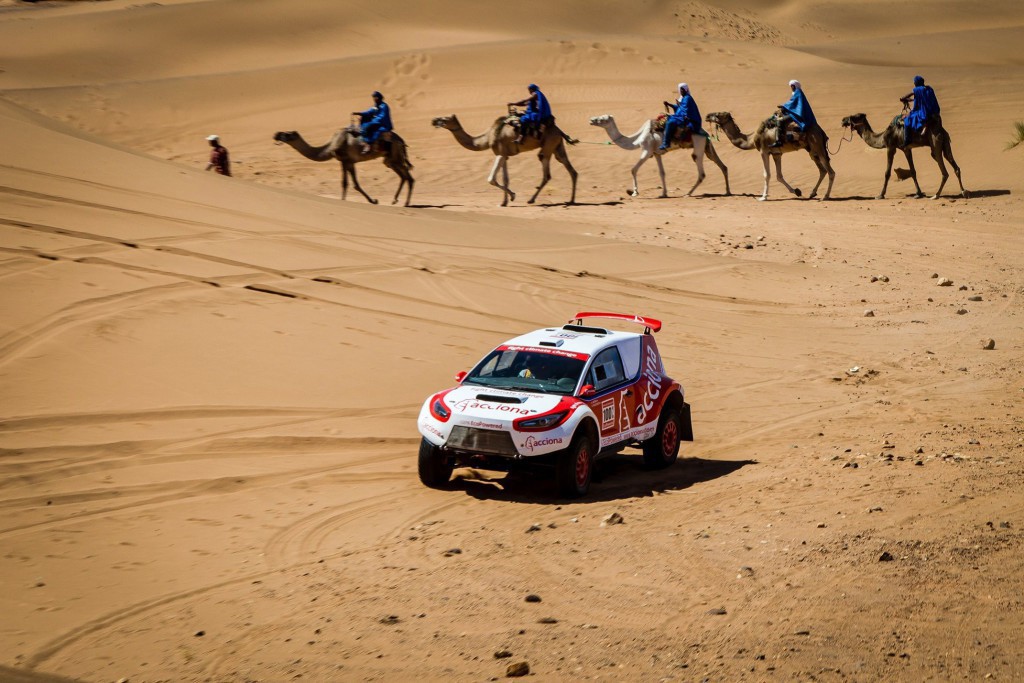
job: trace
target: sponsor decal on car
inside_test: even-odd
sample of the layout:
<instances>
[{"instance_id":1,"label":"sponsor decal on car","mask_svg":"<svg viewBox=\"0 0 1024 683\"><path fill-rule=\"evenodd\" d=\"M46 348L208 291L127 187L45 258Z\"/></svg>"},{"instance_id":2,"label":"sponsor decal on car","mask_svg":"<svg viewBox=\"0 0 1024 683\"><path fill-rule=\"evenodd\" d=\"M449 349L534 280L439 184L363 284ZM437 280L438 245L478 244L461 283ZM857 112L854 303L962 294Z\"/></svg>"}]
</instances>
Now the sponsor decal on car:
<instances>
[{"instance_id":1,"label":"sponsor decal on car","mask_svg":"<svg viewBox=\"0 0 1024 683\"><path fill-rule=\"evenodd\" d=\"M508 350L510 351L523 352L540 353L587 361L589 354L568 351L546 347L537 347L517 345L501 345L496 350L504 351Z\"/></svg>"},{"instance_id":2,"label":"sponsor decal on car","mask_svg":"<svg viewBox=\"0 0 1024 683\"><path fill-rule=\"evenodd\" d=\"M441 438L445 438L443 433L439 430L434 427L430 424L426 422L421 422L420 427L424 430L429 432Z\"/></svg>"},{"instance_id":3,"label":"sponsor decal on car","mask_svg":"<svg viewBox=\"0 0 1024 683\"><path fill-rule=\"evenodd\" d=\"M641 400L636 411L636 417L639 424L646 422L648 415L655 405L655 401L660 397L662 378L660 371L660 366L657 355L652 347L647 346L642 376L646 383Z\"/></svg>"},{"instance_id":4,"label":"sponsor decal on car","mask_svg":"<svg viewBox=\"0 0 1024 683\"><path fill-rule=\"evenodd\" d=\"M613 427L615 423L615 406L614 399L607 399L601 403L601 430L604 431Z\"/></svg>"},{"instance_id":5,"label":"sponsor decal on car","mask_svg":"<svg viewBox=\"0 0 1024 683\"><path fill-rule=\"evenodd\" d=\"M505 412L520 415L530 415L536 411L517 406L507 404L482 402L475 399L463 399L454 404L454 409L463 412L480 409L485 410L490 410L498 412Z\"/></svg>"},{"instance_id":6,"label":"sponsor decal on car","mask_svg":"<svg viewBox=\"0 0 1024 683\"><path fill-rule=\"evenodd\" d=\"M474 420L469 420L465 422L468 426L477 428L498 430L505 429L503 425L496 423L490 423Z\"/></svg>"},{"instance_id":7,"label":"sponsor decal on car","mask_svg":"<svg viewBox=\"0 0 1024 683\"><path fill-rule=\"evenodd\" d=\"M522 445L522 447L532 452L536 448L553 445L559 445L563 443L563 439L559 437L542 438L538 439L530 435Z\"/></svg>"}]
</instances>

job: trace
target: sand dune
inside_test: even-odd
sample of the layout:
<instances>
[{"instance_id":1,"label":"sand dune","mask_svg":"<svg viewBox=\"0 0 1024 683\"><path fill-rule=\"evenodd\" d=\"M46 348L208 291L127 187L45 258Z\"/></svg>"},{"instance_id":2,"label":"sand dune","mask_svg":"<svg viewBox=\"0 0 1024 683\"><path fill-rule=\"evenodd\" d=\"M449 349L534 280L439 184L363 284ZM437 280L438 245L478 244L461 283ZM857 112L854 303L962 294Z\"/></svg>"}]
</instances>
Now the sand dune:
<instances>
[{"instance_id":1,"label":"sand dune","mask_svg":"<svg viewBox=\"0 0 1024 683\"><path fill-rule=\"evenodd\" d=\"M735 0L492 4L244 0L0 3L0 551L1 679L16 681L382 680L503 678L509 661L527 661L539 680L1016 679L1024 676L1019 614L1024 481L1022 151L1003 151L1024 106L1019 49L1024 13L1019 2L739 2ZM632 450L607 462L587 499L558 500L551 481L464 470L448 492L425 489L415 477L416 415L422 400L507 337L599 308L660 317L659 346L693 406L696 440L669 471L645 472ZM641 169L639 198L626 194L639 152L614 148L588 118L613 113L622 132L636 131L686 79L704 112L727 110L748 130L786 98L788 78L800 77L836 152L835 202L795 200L776 183L762 204L760 157L716 139L735 197L714 165L694 198L683 198L696 173L684 152L666 155L669 198L662 200L654 161ZM479 134L534 80L550 95L560 127L584 142L568 150L580 177L577 206L565 206L570 182L560 166L535 204L499 208L500 192L485 182L494 157L466 151L429 120L456 112L468 131ZM970 200L951 177L940 200L913 199L896 179L878 202L886 153L843 138L842 116L865 111L877 128L893 117L916 72L936 87ZM386 206L399 181L377 161L359 165L360 182L382 205L339 199L339 164L312 162L270 139L280 129L324 142L377 87L386 93L414 164L413 208ZM205 173L207 133L218 132L232 153L235 178ZM511 159L512 185L522 196L541 178L536 157ZM785 155L786 178L807 192L818 177L805 154ZM933 193L940 174L924 149L915 153L922 188ZM625 525L599 526L612 510L625 516Z\"/></svg>"}]
</instances>

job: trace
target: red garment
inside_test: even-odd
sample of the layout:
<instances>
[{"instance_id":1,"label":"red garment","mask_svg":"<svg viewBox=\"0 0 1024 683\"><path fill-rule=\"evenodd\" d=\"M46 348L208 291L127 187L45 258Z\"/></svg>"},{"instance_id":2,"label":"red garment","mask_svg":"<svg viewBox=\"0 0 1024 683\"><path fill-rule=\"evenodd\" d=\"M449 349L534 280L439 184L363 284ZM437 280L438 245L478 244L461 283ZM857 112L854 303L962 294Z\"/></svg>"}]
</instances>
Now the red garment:
<instances>
[{"instance_id":1,"label":"red garment","mask_svg":"<svg viewBox=\"0 0 1024 683\"><path fill-rule=\"evenodd\" d=\"M218 145L212 148L209 162L216 172L222 175L230 176L230 165L228 151L223 145Z\"/></svg>"}]
</instances>

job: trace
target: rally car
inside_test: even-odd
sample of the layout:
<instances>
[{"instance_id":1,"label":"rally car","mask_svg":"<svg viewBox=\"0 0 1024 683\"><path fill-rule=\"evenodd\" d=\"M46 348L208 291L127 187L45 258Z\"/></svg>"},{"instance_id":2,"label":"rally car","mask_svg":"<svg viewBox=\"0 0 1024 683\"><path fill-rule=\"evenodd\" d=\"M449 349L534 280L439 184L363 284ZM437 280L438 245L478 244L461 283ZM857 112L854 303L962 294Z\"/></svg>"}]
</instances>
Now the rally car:
<instances>
[{"instance_id":1,"label":"rally car","mask_svg":"<svg viewBox=\"0 0 1024 683\"><path fill-rule=\"evenodd\" d=\"M520 468L553 471L561 495L580 497L589 491L594 461L632 446L641 446L645 463L652 468L666 467L676 460L681 440L693 441L690 413L681 385L667 376L653 334L661 328L661 321L629 314L580 312L567 325L541 329L510 339L486 355L471 371L456 374L459 385L428 397L420 412L417 424L422 437L418 459L418 473L423 484L436 489L448 485L455 466L471 466L504 471ZM584 324L584 320L597 318L627 321L644 326L643 333L626 333Z\"/></svg>"}]
</instances>

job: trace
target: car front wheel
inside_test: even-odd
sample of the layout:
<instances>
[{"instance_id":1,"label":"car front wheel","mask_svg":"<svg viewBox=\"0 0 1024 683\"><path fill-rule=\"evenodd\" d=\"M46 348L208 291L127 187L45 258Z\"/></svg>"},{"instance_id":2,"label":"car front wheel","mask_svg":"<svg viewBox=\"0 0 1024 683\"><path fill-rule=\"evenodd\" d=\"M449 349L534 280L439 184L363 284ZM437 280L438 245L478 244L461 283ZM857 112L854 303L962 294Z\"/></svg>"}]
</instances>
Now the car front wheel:
<instances>
[{"instance_id":1,"label":"car front wheel","mask_svg":"<svg viewBox=\"0 0 1024 683\"><path fill-rule=\"evenodd\" d=\"M660 417L658 427L654 436L643 443L643 457L645 465L653 469L666 468L676 461L679 451L682 432L682 423L679 411L675 408L666 408Z\"/></svg>"},{"instance_id":2,"label":"car front wheel","mask_svg":"<svg viewBox=\"0 0 1024 683\"><path fill-rule=\"evenodd\" d=\"M418 459L418 472L421 482L426 486L432 488L444 488L449 482L455 465L443 452L440 448L423 438L420 445Z\"/></svg>"},{"instance_id":3,"label":"car front wheel","mask_svg":"<svg viewBox=\"0 0 1024 683\"><path fill-rule=\"evenodd\" d=\"M559 492L562 496L574 498L583 496L588 492L591 480L595 453L590 439L584 434L577 434L573 439L569 448L559 453L556 465L556 474Z\"/></svg>"}]
</instances>

